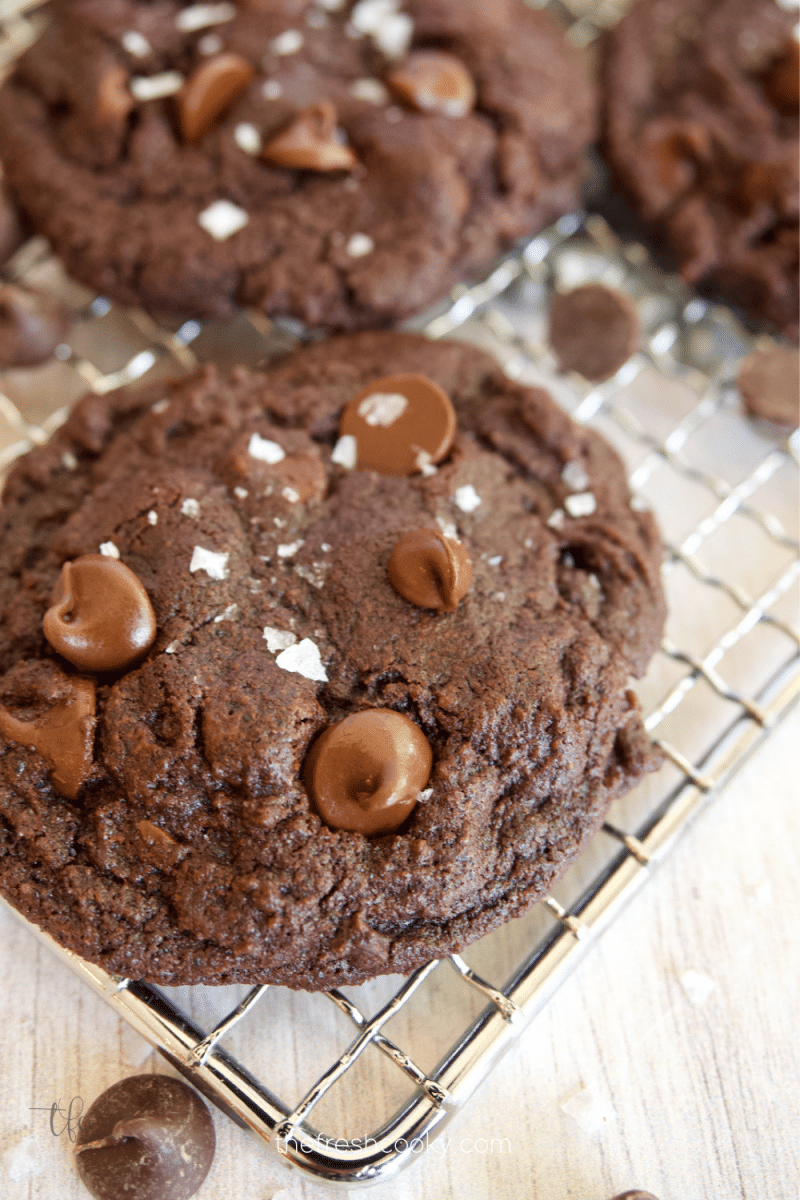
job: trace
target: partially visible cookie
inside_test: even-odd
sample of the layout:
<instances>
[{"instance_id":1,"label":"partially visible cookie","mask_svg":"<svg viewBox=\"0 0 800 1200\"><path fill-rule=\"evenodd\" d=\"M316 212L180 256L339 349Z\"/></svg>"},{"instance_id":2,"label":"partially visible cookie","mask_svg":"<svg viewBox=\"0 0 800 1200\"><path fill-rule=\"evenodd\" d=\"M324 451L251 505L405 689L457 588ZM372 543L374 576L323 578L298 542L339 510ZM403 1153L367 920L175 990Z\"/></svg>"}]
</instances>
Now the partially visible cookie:
<instances>
[{"instance_id":1,"label":"partially visible cookie","mask_svg":"<svg viewBox=\"0 0 800 1200\"><path fill-rule=\"evenodd\" d=\"M651 514L632 508L622 463L597 433L574 426L544 391L511 382L490 358L472 347L393 333L364 333L312 343L259 372L202 370L190 377L83 399L52 439L14 464L0 512L0 888L13 904L65 945L118 974L168 983L274 982L316 990L410 969L476 939L542 897L602 822L609 802L658 764L628 682L645 670L662 628L661 546ZM427 396L440 390L456 419L418 460L406 454L428 434ZM374 434L369 468L357 466L362 426Z\"/></svg>"},{"instance_id":2,"label":"partially visible cookie","mask_svg":"<svg viewBox=\"0 0 800 1200\"><path fill-rule=\"evenodd\" d=\"M576 207L581 153L594 135L594 97L577 53L551 18L515 0L301 0L251 0L213 5L141 0L61 0L44 35L22 58L0 93L0 150L11 188L36 229L47 236L75 278L117 300L172 317L221 315L240 305L298 318L311 327L356 328L390 324L429 305L459 279L483 269L512 241Z\"/></svg>"},{"instance_id":3,"label":"partially visible cookie","mask_svg":"<svg viewBox=\"0 0 800 1200\"><path fill-rule=\"evenodd\" d=\"M737 386L742 397L746 411L752 416L763 418L782 425L797 426L800 416L800 353L792 348L774 345L757 349L741 362L737 382Z\"/></svg>"},{"instance_id":4,"label":"partially visible cookie","mask_svg":"<svg viewBox=\"0 0 800 1200\"><path fill-rule=\"evenodd\" d=\"M637 349L640 336L640 323L634 304L621 293L599 284L589 284L557 295L552 299L549 315L549 341L561 371L576 371L592 382L600 382L613 376Z\"/></svg>"},{"instance_id":5,"label":"partially visible cookie","mask_svg":"<svg viewBox=\"0 0 800 1200\"><path fill-rule=\"evenodd\" d=\"M614 179L652 227L656 237L670 247L683 275L690 282L724 296L758 323L770 324L795 341L798 334L798 45L793 32L795 17L772 0L639 0L610 35L604 66L603 142Z\"/></svg>"}]
</instances>

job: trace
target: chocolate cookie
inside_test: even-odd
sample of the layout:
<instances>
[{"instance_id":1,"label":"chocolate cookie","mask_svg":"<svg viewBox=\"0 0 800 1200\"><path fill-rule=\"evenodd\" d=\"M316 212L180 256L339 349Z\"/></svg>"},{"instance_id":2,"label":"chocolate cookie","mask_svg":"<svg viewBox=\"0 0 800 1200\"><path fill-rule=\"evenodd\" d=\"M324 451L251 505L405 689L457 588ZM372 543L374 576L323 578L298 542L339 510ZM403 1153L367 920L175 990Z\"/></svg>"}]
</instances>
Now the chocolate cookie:
<instances>
[{"instance_id":1,"label":"chocolate cookie","mask_svg":"<svg viewBox=\"0 0 800 1200\"><path fill-rule=\"evenodd\" d=\"M663 624L659 539L651 515L632 509L621 463L598 434L574 426L543 390L516 385L482 351L408 335L365 332L309 345L258 372L204 370L176 381L84 398L50 442L18 461L5 488L0 545L0 887L13 904L64 944L116 973L168 983L270 981L314 990L412 968L474 940L542 897L602 821L609 802L656 763L627 679L644 671ZM358 420L375 434L364 470ZM447 406L456 418L440 436Z\"/></svg>"},{"instance_id":2,"label":"chocolate cookie","mask_svg":"<svg viewBox=\"0 0 800 1200\"><path fill-rule=\"evenodd\" d=\"M798 331L798 44L792 32L795 17L771 0L639 0L610 36L604 68L604 148L616 182L651 225L656 236L670 246L687 281L726 297L760 323L769 323L796 340Z\"/></svg>"},{"instance_id":3,"label":"chocolate cookie","mask_svg":"<svg viewBox=\"0 0 800 1200\"><path fill-rule=\"evenodd\" d=\"M0 150L11 187L37 230L48 237L73 276L110 297L171 317L221 315L240 305L293 316L314 327L351 328L388 324L425 307L461 277L485 268L505 246L576 206L579 155L592 137L594 102L579 59L554 21L517 0L424 0L241 0L237 5L61 0L43 37L21 60L0 94Z\"/></svg>"}]
</instances>

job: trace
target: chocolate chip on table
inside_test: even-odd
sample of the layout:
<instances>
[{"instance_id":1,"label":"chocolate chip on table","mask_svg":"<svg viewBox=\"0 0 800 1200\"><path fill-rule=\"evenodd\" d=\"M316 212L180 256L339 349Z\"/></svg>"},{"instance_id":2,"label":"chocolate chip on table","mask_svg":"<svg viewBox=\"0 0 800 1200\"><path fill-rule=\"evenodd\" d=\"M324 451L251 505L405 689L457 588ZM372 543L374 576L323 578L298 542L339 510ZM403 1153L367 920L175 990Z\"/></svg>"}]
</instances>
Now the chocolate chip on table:
<instances>
[{"instance_id":1,"label":"chocolate chip on table","mask_svg":"<svg viewBox=\"0 0 800 1200\"><path fill-rule=\"evenodd\" d=\"M640 326L636 310L628 298L602 285L590 284L556 296L551 303L549 322L549 341L562 371L574 370L592 382L599 382L611 377L633 354L639 342Z\"/></svg>"},{"instance_id":2,"label":"chocolate chip on table","mask_svg":"<svg viewBox=\"0 0 800 1200\"><path fill-rule=\"evenodd\" d=\"M148 595L137 576L120 561L100 554L88 554L64 564L51 597L51 606L42 618L45 636L54 649L81 671L92 673L124 670L144 655L153 643L156 633L156 621Z\"/></svg>"},{"instance_id":3,"label":"chocolate chip on table","mask_svg":"<svg viewBox=\"0 0 800 1200\"><path fill-rule=\"evenodd\" d=\"M95 719L96 690L94 681L81 676L67 675L53 663L20 663L3 678L3 689L10 703L0 705L0 735L16 744L32 748L48 760L52 767L52 785L68 799L75 799L92 766Z\"/></svg>"},{"instance_id":4,"label":"chocolate chip on table","mask_svg":"<svg viewBox=\"0 0 800 1200\"><path fill-rule=\"evenodd\" d=\"M472 581L472 564L464 545L436 529L418 529L402 535L393 548L387 566L390 581L397 592L411 603L443 612L455 611L460 601L468 591Z\"/></svg>"},{"instance_id":5,"label":"chocolate chip on table","mask_svg":"<svg viewBox=\"0 0 800 1200\"><path fill-rule=\"evenodd\" d=\"M37 365L47 360L68 334L71 322L69 314L62 304L45 292L18 284L0 285L0 367L24 367Z\"/></svg>"},{"instance_id":6,"label":"chocolate chip on table","mask_svg":"<svg viewBox=\"0 0 800 1200\"><path fill-rule=\"evenodd\" d=\"M413 474L441 461L448 453L456 433L456 417L451 401L440 386L423 375L407 374L380 378L363 388L350 402L342 413L339 426L340 437L354 437L356 447L356 464L359 469L372 470L388 475L405 476Z\"/></svg>"},{"instance_id":7,"label":"chocolate chip on table","mask_svg":"<svg viewBox=\"0 0 800 1200\"><path fill-rule=\"evenodd\" d=\"M184 144L192 145L202 140L215 126L226 109L248 86L254 77L253 69L247 60L235 53L224 52L200 64L184 83L176 97L179 127Z\"/></svg>"},{"instance_id":8,"label":"chocolate chip on table","mask_svg":"<svg viewBox=\"0 0 800 1200\"><path fill-rule=\"evenodd\" d=\"M261 152L261 158L278 166L321 172L348 171L357 166L358 160L352 149L338 138L336 109L331 102L324 102L307 107L299 112L287 126L268 142Z\"/></svg>"},{"instance_id":9,"label":"chocolate chip on table","mask_svg":"<svg viewBox=\"0 0 800 1200\"><path fill-rule=\"evenodd\" d=\"M369 835L392 832L400 827L418 802L420 792L426 787L432 766L432 750L424 734L409 718L391 709L370 709L353 714L325 730L314 742L307 756L303 772L304 782L318 812L330 828Z\"/></svg>"},{"instance_id":10,"label":"chocolate chip on table","mask_svg":"<svg viewBox=\"0 0 800 1200\"><path fill-rule=\"evenodd\" d=\"M452 55L443 52L422 50L409 55L405 62L387 76L386 82L397 99L411 109L423 112L437 112L450 117L462 117L471 112L475 105L476 91L472 77L460 60Z\"/></svg>"},{"instance_id":11,"label":"chocolate chip on table","mask_svg":"<svg viewBox=\"0 0 800 1200\"><path fill-rule=\"evenodd\" d=\"M96 1099L82 1118L75 1149L77 1169L85 1186L97 1200L186 1200L197 1192L208 1174L215 1153L215 1132L208 1109L195 1092L182 1081L160 1075L140 1075L127 1078L111 1086Z\"/></svg>"},{"instance_id":12,"label":"chocolate chip on table","mask_svg":"<svg viewBox=\"0 0 800 1200\"><path fill-rule=\"evenodd\" d=\"M793 427L800 421L800 353L792 347L774 345L760 347L744 359L740 366L736 383L746 410L750 415Z\"/></svg>"}]
</instances>

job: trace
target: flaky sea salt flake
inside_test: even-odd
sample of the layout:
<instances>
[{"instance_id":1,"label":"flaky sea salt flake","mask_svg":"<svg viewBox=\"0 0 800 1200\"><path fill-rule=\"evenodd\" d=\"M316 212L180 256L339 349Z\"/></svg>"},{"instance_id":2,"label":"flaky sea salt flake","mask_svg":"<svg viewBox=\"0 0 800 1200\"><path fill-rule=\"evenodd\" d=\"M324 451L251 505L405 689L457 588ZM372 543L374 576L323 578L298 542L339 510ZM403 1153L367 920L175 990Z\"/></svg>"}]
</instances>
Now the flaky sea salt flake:
<instances>
[{"instance_id":1,"label":"flaky sea salt flake","mask_svg":"<svg viewBox=\"0 0 800 1200\"><path fill-rule=\"evenodd\" d=\"M196 216L199 225L217 241L225 241L249 223L249 216L247 212L228 200L217 200Z\"/></svg>"},{"instance_id":2,"label":"flaky sea salt flake","mask_svg":"<svg viewBox=\"0 0 800 1200\"><path fill-rule=\"evenodd\" d=\"M597 506L595 497L592 492L583 492L567 496L564 502L564 506L571 517L576 518L592 515L595 511Z\"/></svg>"},{"instance_id":3,"label":"flaky sea salt flake","mask_svg":"<svg viewBox=\"0 0 800 1200\"><path fill-rule=\"evenodd\" d=\"M276 665L285 670L293 673L297 673L311 680L327 682L328 676L322 663L319 648L312 640L305 638L298 643L285 650L275 658Z\"/></svg>"},{"instance_id":4,"label":"flaky sea salt flake","mask_svg":"<svg viewBox=\"0 0 800 1200\"><path fill-rule=\"evenodd\" d=\"M220 52L223 48L224 43L221 37L214 33L209 33L200 38L197 44L198 51L205 56L211 56Z\"/></svg>"},{"instance_id":5,"label":"flaky sea salt flake","mask_svg":"<svg viewBox=\"0 0 800 1200\"><path fill-rule=\"evenodd\" d=\"M199 518L200 514L200 509L198 501L193 498L189 497L183 500L180 511L182 515L195 519Z\"/></svg>"},{"instance_id":6,"label":"flaky sea salt flake","mask_svg":"<svg viewBox=\"0 0 800 1200\"><path fill-rule=\"evenodd\" d=\"M234 140L237 146L244 152L250 155L257 155L261 151L263 143L261 135L257 128L252 124L245 122L241 122L235 126L234 133Z\"/></svg>"},{"instance_id":7,"label":"flaky sea salt flake","mask_svg":"<svg viewBox=\"0 0 800 1200\"><path fill-rule=\"evenodd\" d=\"M269 44L269 48L272 53L277 56L287 56L296 53L302 48L304 40L303 35L299 30L290 29L285 31L272 40Z\"/></svg>"},{"instance_id":8,"label":"flaky sea salt flake","mask_svg":"<svg viewBox=\"0 0 800 1200\"><path fill-rule=\"evenodd\" d=\"M232 3L217 3L215 4L193 4L179 11L175 19L176 28L184 32L190 32L231 21L236 15L236 6Z\"/></svg>"},{"instance_id":9,"label":"flaky sea salt flake","mask_svg":"<svg viewBox=\"0 0 800 1200\"><path fill-rule=\"evenodd\" d=\"M352 435L345 434L341 436L336 443L331 455L331 462L337 464L345 469L350 470L355 469L357 462L357 445L356 438Z\"/></svg>"},{"instance_id":10,"label":"flaky sea salt flake","mask_svg":"<svg viewBox=\"0 0 800 1200\"><path fill-rule=\"evenodd\" d=\"M377 392L369 395L360 402L357 411L359 416L363 418L366 424L372 427L387 427L391 425L398 419L408 407L409 401L405 396L399 393L385 393Z\"/></svg>"},{"instance_id":11,"label":"flaky sea salt flake","mask_svg":"<svg viewBox=\"0 0 800 1200\"><path fill-rule=\"evenodd\" d=\"M223 612L214 618L214 623L220 623L226 620L232 620L238 611L238 604L232 603L225 608Z\"/></svg>"},{"instance_id":12,"label":"flaky sea salt flake","mask_svg":"<svg viewBox=\"0 0 800 1200\"><path fill-rule=\"evenodd\" d=\"M468 484L457 488L453 498L455 503L460 510L465 513L472 513L481 503L481 499L472 484Z\"/></svg>"},{"instance_id":13,"label":"flaky sea salt flake","mask_svg":"<svg viewBox=\"0 0 800 1200\"><path fill-rule=\"evenodd\" d=\"M73 452L69 450L64 450L61 455L61 463L64 468L71 471L77 469L78 461Z\"/></svg>"},{"instance_id":14,"label":"flaky sea salt flake","mask_svg":"<svg viewBox=\"0 0 800 1200\"><path fill-rule=\"evenodd\" d=\"M126 52L137 58L144 58L152 53L152 48L149 42L140 32L134 30L124 31L121 37L121 43Z\"/></svg>"},{"instance_id":15,"label":"flaky sea salt flake","mask_svg":"<svg viewBox=\"0 0 800 1200\"><path fill-rule=\"evenodd\" d=\"M258 460L273 465L281 461L286 457L285 452L279 444L271 440L263 438L255 432L251 435L248 445L248 454Z\"/></svg>"},{"instance_id":16,"label":"flaky sea salt flake","mask_svg":"<svg viewBox=\"0 0 800 1200\"><path fill-rule=\"evenodd\" d=\"M277 554L279 558L289 558L294 556L304 543L303 539L299 539L293 542L285 544L279 544L277 548Z\"/></svg>"},{"instance_id":17,"label":"flaky sea salt flake","mask_svg":"<svg viewBox=\"0 0 800 1200\"><path fill-rule=\"evenodd\" d=\"M204 571L210 578L217 580L223 580L230 574L227 565L229 554L225 553L212 551L195 544L190 565L190 573L194 573L200 570Z\"/></svg>"},{"instance_id":18,"label":"flaky sea salt flake","mask_svg":"<svg viewBox=\"0 0 800 1200\"><path fill-rule=\"evenodd\" d=\"M154 510L150 510L147 515L148 523L150 526L154 526L158 524L158 513Z\"/></svg>"},{"instance_id":19,"label":"flaky sea salt flake","mask_svg":"<svg viewBox=\"0 0 800 1200\"><path fill-rule=\"evenodd\" d=\"M287 486L282 489L281 495L290 503L296 503L301 499L299 494L294 488Z\"/></svg>"},{"instance_id":20,"label":"flaky sea salt flake","mask_svg":"<svg viewBox=\"0 0 800 1200\"><path fill-rule=\"evenodd\" d=\"M238 486L233 489L235 495L239 500L243 500L247 498L249 494L248 490L242 487Z\"/></svg>"},{"instance_id":21,"label":"flaky sea salt flake","mask_svg":"<svg viewBox=\"0 0 800 1200\"><path fill-rule=\"evenodd\" d=\"M368 77L354 80L350 86L350 93L355 98L378 106L388 104L390 96L388 90L382 82L375 78Z\"/></svg>"},{"instance_id":22,"label":"flaky sea salt flake","mask_svg":"<svg viewBox=\"0 0 800 1200\"><path fill-rule=\"evenodd\" d=\"M548 518L546 523L550 528L558 530L562 528L565 520L565 514L564 510L559 508L553 511Z\"/></svg>"},{"instance_id":23,"label":"flaky sea salt flake","mask_svg":"<svg viewBox=\"0 0 800 1200\"><path fill-rule=\"evenodd\" d=\"M574 492L581 492L585 490L589 483L589 477L580 462L574 460L566 463L562 470L561 475L563 481L570 490Z\"/></svg>"},{"instance_id":24,"label":"flaky sea salt flake","mask_svg":"<svg viewBox=\"0 0 800 1200\"><path fill-rule=\"evenodd\" d=\"M609 1104L597 1097L588 1087L584 1087L560 1106L566 1114L573 1118L582 1130L591 1135L598 1132L616 1116L614 1110Z\"/></svg>"},{"instance_id":25,"label":"flaky sea salt flake","mask_svg":"<svg viewBox=\"0 0 800 1200\"><path fill-rule=\"evenodd\" d=\"M152 76L136 76L131 78L129 86L131 92L137 100L146 101L161 98L175 94L180 90L184 82L184 78L178 71L168 71Z\"/></svg>"},{"instance_id":26,"label":"flaky sea salt flake","mask_svg":"<svg viewBox=\"0 0 800 1200\"><path fill-rule=\"evenodd\" d=\"M371 253L375 249L375 244L372 238L368 235L360 232L355 232L349 239L345 247L346 252L350 257L357 258L363 257Z\"/></svg>"},{"instance_id":27,"label":"flaky sea salt flake","mask_svg":"<svg viewBox=\"0 0 800 1200\"><path fill-rule=\"evenodd\" d=\"M100 544L99 549L100 554L107 557L119 560L120 558L120 552L116 545L111 541L108 541Z\"/></svg>"}]
</instances>

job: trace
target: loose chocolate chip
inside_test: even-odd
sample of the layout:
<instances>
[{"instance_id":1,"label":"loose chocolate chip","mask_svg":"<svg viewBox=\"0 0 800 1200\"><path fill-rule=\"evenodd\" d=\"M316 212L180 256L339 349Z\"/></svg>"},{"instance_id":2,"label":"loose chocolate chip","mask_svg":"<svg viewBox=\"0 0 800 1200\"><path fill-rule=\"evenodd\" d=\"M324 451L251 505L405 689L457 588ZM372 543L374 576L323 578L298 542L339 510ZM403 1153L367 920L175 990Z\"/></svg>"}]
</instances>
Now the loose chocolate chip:
<instances>
[{"instance_id":1,"label":"loose chocolate chip","mask_svg":"<svg viewBox=\"0 0 800 1200\"><path fill-rule=\"evenodd\" d=\"M371 709L353 714L325 730L312 745L305 762L303 778L313 804L326 824L334 829L361 833L367 836L395 831L411 813L428 781L432 764L432 750L424 734L408 717L389 709Z\"/></svg>"},{"instance_id":2,"label":"loose chocolate chip","mask_svg":"<svg viewBox=\"0 0 800 1200\"><path fill-rule=\"evenodd\" d=\"M449 451L456 433L456 417L451 401L439 385L422 375L408 374L380 378L361 390L343 411L339 429L340 436L352 436L356 440L356 467L388 475L407 476L422 470L428 465L441 461Z\"/></svg>"},{"instance_id":3,"label":"loose chocolate chip","mask_svg":"<svg viewBox=\"0 0 800 1200\"><path fill-rule=\"evenodd\" d=\"M612 1198L612 1200L658 1200L652 1193L634 1189L618 1195Z\"/></svg>"},{"instance_id":4,"label":"loose chocolate chip","mask_svg":"<svg viewBox=\"0 0 800 1200\"><path fill-rule=\"evenodd\" d=\"M18 284L0 285L0 367L20 367L36 365L48 359L67 335L71 324L69 313L61 304L47 293Z\"/></svg>"},{"instance_id":5,"label":"loose chocolate chip","mask_svg":"<svg viewBox=\"0 0 800 1200\"><path fill-rule=\"evenodd\" d=\"M793 348L776 345L757 349L741 362L737 382L737 386L743 399L745 408L750 415L786 425L796 426L800 417L800 352Z\"/></svg>"},{"instance_id":6,"label":"loose chocolate chip","mask_svg":"<svg viewBox=\"0 0 800 1200\"><path fill-rule=\"evenodd\" d=\"M211 1166L215 1149L214 1127L207 1108L194 1091L181 1081L160 1075L139 1075L122 1080L102 1093L83 1116L75 1148L77 1167L84 1185L97 1200L183 1200L187 1200L200 1188Z\"/></svg>"},{"instance_id":7,"label":"loose chocolate chip","mask_svg":"<svg viewBox=\"0 0 800 1200\"><path fill-rule=\"evenodd\" d=\"M786 116L797 115L800 104L800 47L795 39L791 38L781 54L773 61L763 79L764 91L771 104L782 114Z\"/></svg>"},{"instance_id":8,"label":"loose chocolate chip","mask_svg":"<svg viewBox=\"0 0 800 1200\"><path fill-rule=\"evenodd\" d=\"M387 84L398 100L412 109L424 112L438 112L451 117L461 117L473 110L476 97L475 85L471 76L459 59L447 53L435 51L417 51L409 56L404 63L387 76Z\"/></svg>"},{"instance_id":9,"label":"loose chocolate chip","mask_svg":"<svg viewBox=\"0 0 800 1200\"><path fill-rule=\"evenodd\" d=\"M640 324L635 308L626 297L601 285L591 284L554 297L550 311L549 341L562 371L575 370L593 383L604 380L616 373L636 349L640 335Z\"/></svg>"},{"instance_id":10,"label":"loose chocolate chip","mask_svg":"<svg viewBox=\"0 0 800 1200\"><path fill-rule=\"evenodd\" d=\"M51 605L43 619L45 637L55 650L80 670L87 672L123 671L145 654L156 637L156 621L148 595L137 576L120 561L98 554L88 554L64 565L51 597Z\"/></svg>"},{"instance_id":11,"label":"loose chocolate chip","mask_svg":"<svg viewBox=\"0 0 800 1200\"><path fill-rule=\"evenodd\" d=\"M266 144L261 153L263 159L280 166L322 172L353 169L359 162L351 148L337 138L337 111L331 102L323 102L304 109L295 116L291 123Z\"/></svg>"},{"instance_id":12,"label":"loose chocolate chip","mask_svg":"<svg viewBox=\"0 0 800 1200\"><path fill-rule=\"evenodd\" d=\"M472 579L472 564L464 546L453 539L445 537L440 531L427 528L406 533L396 543L391 553L387 568L390 582L398 593L413 604L434 609L440 612L453 612L469 589Z\"/></svg>"},{"instance_id":13,"label":"loose chocolate chip","mask_svg":"<svg viewBox=\"0 0 800 1200\"><path fill-rule=\"evenodd\" d=\"M92 766L95 719L95 685L93 680L77 676L68 676L51 663L47 679L34 682L33 686L23 688L16 707L20 710L34 713L33 719L23 719L0 705L0 734L19 745L31 747L52 764L52 785L69 799L75 799ZM54 693L56 702L52 703Z\"/></svg>"},{"instance_id":14,"label":"loose chocolate chip","mask_svg":"<svg viewBox=\"0 0 800 1200\"><path fill-rule=\"evenodd\" d=\"M176 97L180 133L185 144L192 145L202 140L215 126L226 109L249 85L253 77L253 69L248 61L238 54L226 52L202 62L184 83Z\"/></svg>"}]
</instances>

